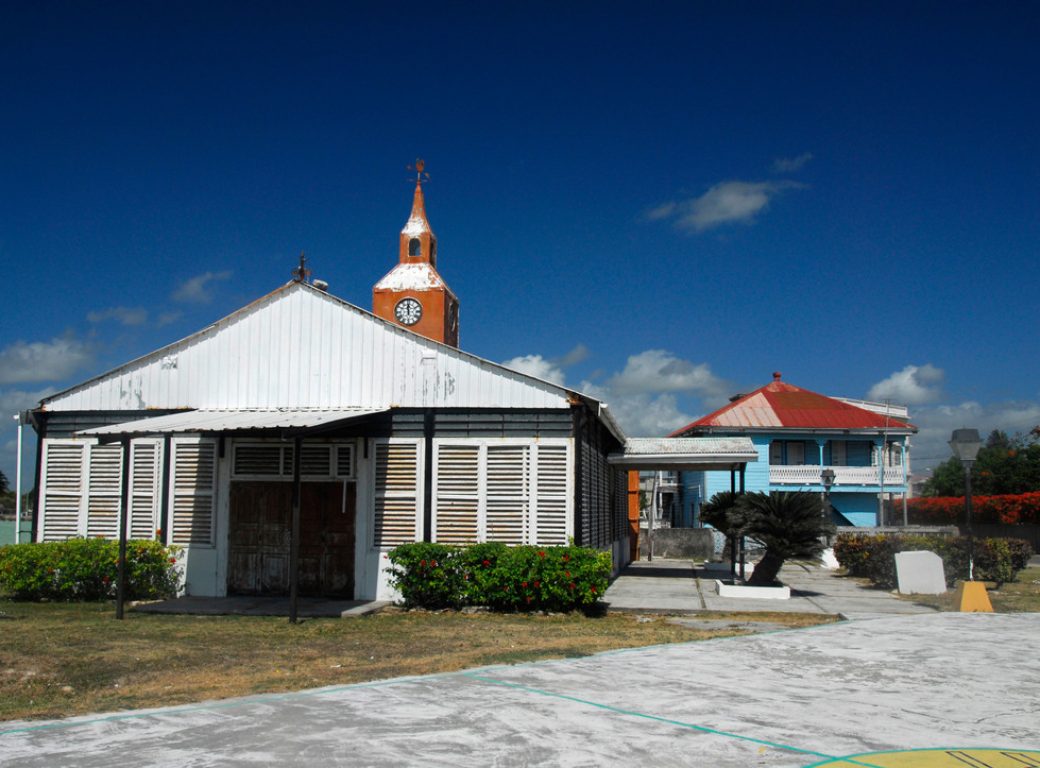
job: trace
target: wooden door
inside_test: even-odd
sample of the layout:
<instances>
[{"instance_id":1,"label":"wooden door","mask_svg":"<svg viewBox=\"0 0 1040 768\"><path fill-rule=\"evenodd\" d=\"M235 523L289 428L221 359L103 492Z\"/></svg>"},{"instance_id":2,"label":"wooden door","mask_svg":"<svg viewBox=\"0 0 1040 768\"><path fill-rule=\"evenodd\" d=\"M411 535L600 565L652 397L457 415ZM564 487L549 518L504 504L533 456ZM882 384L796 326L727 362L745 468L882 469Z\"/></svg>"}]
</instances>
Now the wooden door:
<instances>
[{"instance_id":1,"label":"wooden door","mask_svg":"<svg viewBox=\"0 0 1040 768\"><path fill-rule=\"evenodd\" d=\"M316 482L302 484L301 498L300 585L300 594L316 594L339 597L354 597L354 558L356 515L356 482Z\"/></svg>"},{"instance_id":2,"label":"wooden door","mask_svg":"<svg viewBox=\"0 0 1040 768\"><path fill-rule=\"evenodd\" d=\"M291 532L292 483L285 482L232 482L230 499L228 593L237 594L279 595L288 593ZM301 484L299 582L300 594L354 597L354 557L356 514L356 482L305 482Z\"/></svg>"},{"instance_id":3,"label":"wooden door","mask_svg":"<svg viewBox=\"0 0 1040 768\"><path fill-rule=\"evenodd\" d=\"M231 482L229 510L229 547L228 592L239 594L284 594L289 588L289 555L292 487L289 482Z\"/></svg>"}]
</instances>

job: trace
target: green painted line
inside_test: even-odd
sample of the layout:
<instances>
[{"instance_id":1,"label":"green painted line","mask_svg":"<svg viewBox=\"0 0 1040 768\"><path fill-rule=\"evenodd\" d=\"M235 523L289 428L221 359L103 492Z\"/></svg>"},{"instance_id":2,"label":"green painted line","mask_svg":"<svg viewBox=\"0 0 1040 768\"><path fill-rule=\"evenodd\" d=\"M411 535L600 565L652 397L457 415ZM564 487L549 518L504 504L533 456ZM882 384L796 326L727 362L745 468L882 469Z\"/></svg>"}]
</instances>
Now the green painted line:
<instances>
[{"instance_id":1,"label":"green painted line","mask_svg":"<svg viewBox=\"0 0 1040 768\"><path fill-rule=\"evenodd\" d=\"M873 764L833 756L825 753L770 741L687 722L614 706L577 697L471 673L462 673L463 676L494 685L506 687L542 696L568 701L630 717L639 718L719 736L747 742L785 751L825 758L823 762L815 765L825 765L836 760L846 760L852 764L869 768L884 768Z\"/></svg>"}]
</instances>

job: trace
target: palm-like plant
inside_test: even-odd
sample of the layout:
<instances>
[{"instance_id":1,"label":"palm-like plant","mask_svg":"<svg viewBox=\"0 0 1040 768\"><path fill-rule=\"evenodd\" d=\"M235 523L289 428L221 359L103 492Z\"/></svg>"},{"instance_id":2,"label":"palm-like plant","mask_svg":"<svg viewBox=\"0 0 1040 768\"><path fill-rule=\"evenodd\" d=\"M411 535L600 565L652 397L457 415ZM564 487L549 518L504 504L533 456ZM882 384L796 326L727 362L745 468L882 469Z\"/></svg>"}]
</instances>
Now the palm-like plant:
<instances>
[{"instance_id":1,"label":"palm-like plant","mask_svg":"<svg viewBox=\"0 0 1040 768\"><path fill-rule=\"evenodd\" d=\"M766 545L765 554L754 570L748 583L757 586L772 585L785 560L791 558L818 558L825 548L823 537L834 533L834 525L823 516L819 496L804 492L749 493L740 498L739 507L745 533Z\"/></svg>"}]
</instances>

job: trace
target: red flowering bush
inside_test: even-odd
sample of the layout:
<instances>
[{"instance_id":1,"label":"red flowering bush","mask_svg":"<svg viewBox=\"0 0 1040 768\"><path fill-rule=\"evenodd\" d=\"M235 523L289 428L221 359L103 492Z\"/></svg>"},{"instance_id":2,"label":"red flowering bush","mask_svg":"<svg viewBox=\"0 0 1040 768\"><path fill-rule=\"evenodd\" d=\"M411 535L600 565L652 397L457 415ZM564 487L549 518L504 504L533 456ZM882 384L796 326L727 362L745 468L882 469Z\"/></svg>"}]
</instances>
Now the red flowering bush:
<instances>
[{"instance_id":1,"label":"red flowering bush","mask_svg":"<svg viewBox=\"0 0 1040 768\"><path fill-rule=\"evenodd\" d=\"M396 547L387 555L392 565L390 571L391 583L400 594L405 606L433 609L456 607L462 604L461 572L459 566L461 548L443 544L419 542Z\"/></svg>"},{"instance_id":2,"label":"red flowering bush","mask_svg":"<svg viewBox=\"0 0 1040 768\"><path fill-rule=\"evenodd\" d=\"M973 496L973 518L975 522L1012 524L1029 523L1040 523L1040 491L1020 494ZM963 524L965 516L964 497L919 497L908 500L907 506L909 523L930 525L939 524Z\"/></svg>"},{"instance_id":3,"label":"red flowering bush","mask_svg":"<svg viewBox=\"0 0 1040 768\"><path fill-rule=\"evenodd\" d=\"M393 583L400 593L405 605L430 608L481 605L504 611L567 611L591 607L606 590L612 566L610 553L576 547L505 546L499 543L486 543L460 548L436 544L405 544L391 551ZM433 560L440 562L437 570L430 567Z\"/></svg>"},{"instance_id":4,"label":"red flowering bush","mask_svg":"<svg viewBox=\"0 0 1040 768\"><path fill-rule=\"evenodd\" d=\"M92 601L112 598L116 594L118 571L118 541L99 538L75 538L58 542L28 543L0 547L0 592L18 600ZM156 541L132 540L127 542L127 599L147 599L174 596L179 585L180 575L175 555L181 550L177 547L167 547Z\"/></svg>"}]
</instances>

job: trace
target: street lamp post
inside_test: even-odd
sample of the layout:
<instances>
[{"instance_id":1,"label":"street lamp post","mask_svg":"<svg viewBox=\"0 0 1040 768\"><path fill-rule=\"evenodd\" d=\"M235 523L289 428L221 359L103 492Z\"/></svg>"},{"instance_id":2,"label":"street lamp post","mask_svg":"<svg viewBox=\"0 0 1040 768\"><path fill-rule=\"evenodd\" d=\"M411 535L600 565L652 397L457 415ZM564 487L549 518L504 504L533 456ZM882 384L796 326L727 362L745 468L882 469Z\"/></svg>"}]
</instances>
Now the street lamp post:
<instances>
[{"instance_id":1,"label":"street lamp post","mask_svg":"<svg viewBox=\"0 0 1040 768\"><path fill-rule=\"evenodd\" d=\"M830 491L835 481L836 474L832 468L828 467L821 471L821 480L824 490L822 517L825 524L829 522L831 517L830 512L831 508L830 499ZM828 536L828 546L830 543L830 536Z\"/></svg>"},{"instance_id":2,"label":"street lamp post","mask_svg":"<svg viewBox=\"0 0 1040 768\"><path fill-rule=\"evenodd\" d=\"M965 507L966 525L969 541L969 581L974 581L974 563L975 545L972 520L972 502L971 471L982 444L978 431L974 429L961 428L953 431L949 444L954 454L960 461L964 469L965 479Z\"/></svg>"}]
</instances>

